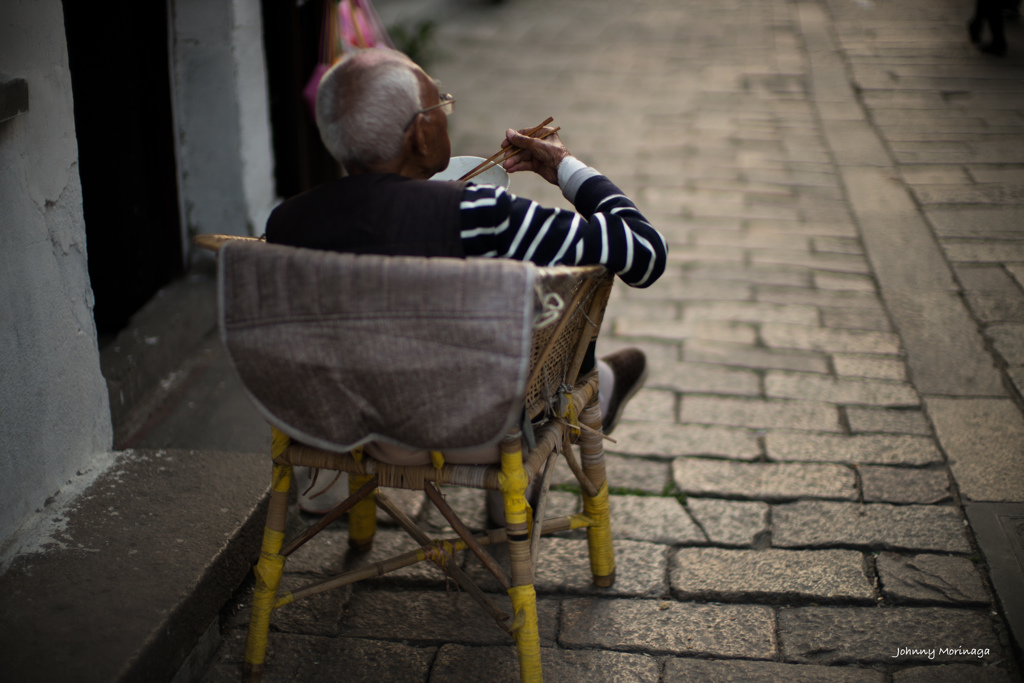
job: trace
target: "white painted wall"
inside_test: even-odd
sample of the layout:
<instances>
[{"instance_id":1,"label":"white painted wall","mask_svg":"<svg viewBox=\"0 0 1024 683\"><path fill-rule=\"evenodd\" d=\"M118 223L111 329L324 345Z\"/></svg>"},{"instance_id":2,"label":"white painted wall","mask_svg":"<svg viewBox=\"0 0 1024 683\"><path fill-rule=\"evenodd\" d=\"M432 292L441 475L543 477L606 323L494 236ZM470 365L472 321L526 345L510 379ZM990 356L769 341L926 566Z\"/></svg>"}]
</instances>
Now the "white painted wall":
<instances>
[{"instance_id":1,"label":"white painted wall","mask_svg":"<svg viewBox=\"0 0 1024 683\"><path fill-rule=\"evenodd\" d=\"M243 235L260 234L274 202L273 161L259 0L170 0L172 30L171 57L178 157L185 228L189 234L220 233Z\"/></svg>"},{"instance_id":2,"label":"white painted wall","mask_svg":"<svg viewBox=\"0 0 1024 683\"><path fill-rule=\"evenodd\" d=\"M101 374L90 284L71 85L61 0L36 0L23 3L5 3L0 16L0 72L28 81L30 110L0 125L0 468L0 564L57 506L69 504L76 493L112 461L112 429L106 384ZM195 233L259 234L274 203L273 164L259 0L167 0L170 17L170 49L179 174L186 238ZM46 514L35 514L51 501Z\"/></svg>"},{"instance_id":3,"label":"white painted wall","mask_svg":"<svg viewBox=\"0 0 1024 683\"><path fill-rule=\"evenodd\" d=\"M26 3L5 3L0 18L0 72L28 81L30 110L0 125L0 388L0 545L61 489L68 489L98 462L109 456L112 445L112 431L106 385L100 371L92 292L88 276L86 241L70 76L61 0L38 0Z\"/></svg>"},{"instance_id":4,"label":"white painted wall","mask_svg":"<svg viewBox=\"0 0 1024 683\"><path fill-rule=\"evenodd\" d=\"M274 164L271 132L261 9L259 0L233 0L234 11L233 50L236 72L236 92L240 107L242 180L247 204L247 215L254 234L262 234L270 212L277 201L273 176Z\"/></svg>"}]
</instances>

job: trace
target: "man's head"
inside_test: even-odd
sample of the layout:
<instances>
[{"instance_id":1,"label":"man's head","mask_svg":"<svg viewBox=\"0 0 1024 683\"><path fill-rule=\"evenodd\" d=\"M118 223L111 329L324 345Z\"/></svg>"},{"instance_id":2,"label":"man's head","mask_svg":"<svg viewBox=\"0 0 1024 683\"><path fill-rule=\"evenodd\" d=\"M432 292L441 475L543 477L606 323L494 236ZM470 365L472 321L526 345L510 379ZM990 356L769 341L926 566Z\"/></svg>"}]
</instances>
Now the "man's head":
<instances>
[{"instance_id":1,"label":"man's head","mask_svg":"<svg viewBox=\"0 0 1024 683\"><path fill-rule=\"evenodd\" d=\"M326 73L319 86L316 105L317 125L327 150L351 173L385 170L415 177L429 177L447 166L450 155L446 116L440 108L422 111L440 103L440 95L437 85L424 71L404 55L394 50L374 48L350 54Z\"/></svg>"}]
</instances>

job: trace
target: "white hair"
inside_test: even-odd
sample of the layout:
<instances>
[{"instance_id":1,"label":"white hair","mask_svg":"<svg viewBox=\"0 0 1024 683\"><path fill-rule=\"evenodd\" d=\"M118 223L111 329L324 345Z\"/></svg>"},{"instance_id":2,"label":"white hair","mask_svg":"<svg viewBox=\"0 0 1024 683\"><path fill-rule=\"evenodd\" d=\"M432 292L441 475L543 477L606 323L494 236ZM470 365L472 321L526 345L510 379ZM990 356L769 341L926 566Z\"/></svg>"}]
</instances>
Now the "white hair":
<instances>
[{"instance_id":1,"label":"white hair","mask_svg":"<svg viewBox=\"0 0 1024 683\"><path fill-rule=\"evenodd\" d=\"M355 166L366 168L394 159L401 154L405 127L420 109L420 84L414 71L413 63L392 50L370 49L347 56L325 74L318 88L316 103L316 121L324 145L334 158L345 167Z\"/></svg>"}]
</instances>

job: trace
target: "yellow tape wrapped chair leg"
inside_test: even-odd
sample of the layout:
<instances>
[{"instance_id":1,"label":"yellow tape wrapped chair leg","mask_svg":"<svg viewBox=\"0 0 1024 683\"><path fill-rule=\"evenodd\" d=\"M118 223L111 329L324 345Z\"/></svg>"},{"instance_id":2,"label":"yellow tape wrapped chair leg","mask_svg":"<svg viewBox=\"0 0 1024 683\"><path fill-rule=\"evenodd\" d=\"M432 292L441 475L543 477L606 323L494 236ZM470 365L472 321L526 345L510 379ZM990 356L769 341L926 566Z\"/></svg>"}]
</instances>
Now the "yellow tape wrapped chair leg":
<instances>
[{"instance_id":1,"label":"yellow tape wrapped chair leg","mask_svg":"<svg viewBox=\"0 0 1024 683\"><path fill-rule=\"evenodd\" d=\"M268 513L265 525L259 560L254 570L256 581L252 604L244 667L246 677L252 681L260 681L265 659L270 618L277 599L277 594L286 558L280 554L284 542L289 493L292 477L292 466L274 463L273 467L272 486ZM276 429L272 429L272 457L276 458L282 454L290 443L289 437Z\"/></svg>"},{"instance_id":2,"label":"yellow tape wrapped chair leg","mask_svg":"<svg viewBox=\"0 0 1024 683\"><path fill-rule=\"evenodd\" d=\"M371 549L376 530L376 509L375 494L371 495L357 503L349 513L349 546L358 551L367 551ZM350 479L350 486L353 491L365 485L371 480L372 476L360 474L351 474ZM353 450L353 457L361 463L363 455L362 449Z\"/></svg>"},{"instance_id":3,"label":"yellow tape wrapped chair leg","mask_svg":"<svg viewBox=\"0 0 1024 683\"><path fill-rule=\"evenodd\" d=\"M615 566L612 545L608 484L606 477L602 437L600 432L601 422L600 407L596 396L581 416L581 421L588 429L582 432L579 439L583 473L597 491L596 495L589 495L585 488L583 494L584 514L591 519L591 523L587 530L588 547L594 584L599 587L610 587L615 581Z\"/></svg>"},{"instance_id":4,"label":"yellow tape wrapped chair leg","mask_svg":"<svg viewBox=\"0 0 1024 683\"><path fill-rule=\"evenodd\" d=\"M520 434L516 433L503 440L501 446L501 465L500 488L504 504L505 524L510 562L510 586L508 590L518 628L514 632L520 662L521 680L525 683L535 683L542 681L538 621L531 549L528 507L526 494L529 478L523 466L523 457Z\"/></svg>"},{"instance_id":5,"label":"yellow tape wrapped chair leg","mask_svg":"<svg viewBox=\"0 0 1024 683\"><path fill-rule=\"evenodd\" d=\"M295 249L239 239L201 238L199 242L218 250L218 288L221 335L233 363L252 400L274 428L272 495L256 577L245 663L246 675L256 682L264 670L271 612L305 598L428 560L440 567L508 633L518 650L522 682L542 682L535 574L543 535L587 527L592 576L598 586L610 586L615 575L595 369L578 376L600 327L613 278L601 268L538 268L532 264L500 260L384 257ZM280 587L287 556L347 512L350 546L361 551L373 543L378 506L415 540L417 548L283 593ZM349 473L350 497L290 541L284 540L292 466ZM501 491L506 527L474 535L445 501L441 485ZM584 513L542 520L555 458L565 457L584 491ZM423 491L455 530L446 537L430 536L380 488ZM476 585L457 560L463 550L470 550L510 596L511 614ZM508 543L507 572L487 548ZM527 487L535 492L536 516L527 503Z\"/></svg>"}]
</instances>

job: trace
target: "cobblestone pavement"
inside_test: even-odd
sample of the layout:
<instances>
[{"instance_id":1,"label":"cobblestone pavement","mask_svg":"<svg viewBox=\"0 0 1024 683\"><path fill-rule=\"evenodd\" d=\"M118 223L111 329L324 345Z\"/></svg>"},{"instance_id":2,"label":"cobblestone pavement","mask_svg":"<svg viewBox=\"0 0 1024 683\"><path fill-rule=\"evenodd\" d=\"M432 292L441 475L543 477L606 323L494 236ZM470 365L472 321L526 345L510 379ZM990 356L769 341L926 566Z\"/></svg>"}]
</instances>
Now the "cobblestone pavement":
<instances>
[{"instance_id":1,"label":"cobblestone pavement","mask_svg":"<svg viewBox=\"0 0 1024 683\"><path fill-rule=\"evenodd\" d=\"M590 587L584 542L577 536L546 539L537 578L544 665L550 681L1021 681L1013 640L963 508L974 501L1023 502L1021 393L1024 383L1024 31L1011 24L1009 58L983 57L967 41L965 26L972 2L875 0L560 0L513 0L493 7L464 0L439 24L439 56L430 68L460 100L450 123L455 154L488 155L506 127L526 127L553 115L570 150L617 181L671 241L670 268L648 291L617 286L605 320L600 352L637 344L647 351L652 373L608 445L618 579L610 590ZM266 680L518 681L511 642L434 568L420 565L381 581L304 602L275 614ZM410 546L393 528L383 527L370 558L342 558L346 530L339 526L289 566L286 582L297 583ZM224 643L205 681L233 678L244 640L246 595L225 611ZM479 492L451 491L448 499L480 528L485 520ZM556 189L517 175L512 191L563 206ZM550 504L556 513L578 506L565 471ZM417 499L409 500L426 522L440 523Z\"/></svg>"}]
</instances>

